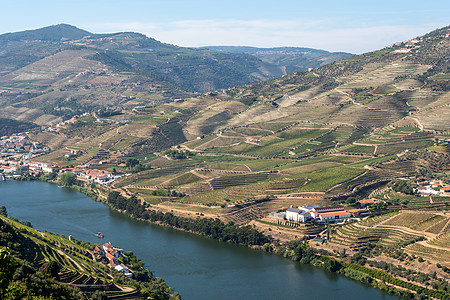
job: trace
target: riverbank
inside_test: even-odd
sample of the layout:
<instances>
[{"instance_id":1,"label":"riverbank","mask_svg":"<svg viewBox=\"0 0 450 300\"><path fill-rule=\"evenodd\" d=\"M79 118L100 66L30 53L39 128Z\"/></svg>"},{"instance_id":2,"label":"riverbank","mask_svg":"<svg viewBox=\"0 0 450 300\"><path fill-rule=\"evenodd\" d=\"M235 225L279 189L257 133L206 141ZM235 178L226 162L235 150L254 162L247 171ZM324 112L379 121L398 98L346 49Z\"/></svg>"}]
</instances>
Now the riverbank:
<instances>
[{"instance_id":1,"label":"riverbank","mask_svg":"<svg viewBox=\"0 0 450 300\"><path fill-rule=\"evenodd\" d=\"M299 244L291 243L278 243L272 240L267 242L262 240L252 239L253 231L243 227L241 232L236 234L235 230L241 230L239 226L224 224L217 220L190 219L180 218L170 213L166 214L159 212L152 212L149 206L145 207L134 197L129 198L119 194L117 192L116 196L108 198L101 195L100 200L116 211L120 211L122 215L127 215L135 219L140 219L148 222L173 228L179 230L188 231L214 239L221 241L229 241L229 243L235 243L262 250L256 252L265 252L292 259L297 261L298 256L292 256ZM344 267L334 274L344 275L350 272L342 273L347 268L345 264L351 264L350 257L338 257L337 253L319 252L312 250L317 257L309 255L309 263L305 257L303 263L308 262L308 265L317 266L322 268L326 265L322 257L329 257L339 261ZM57 189L63 191L69 191L69 189ZM98 195L102 193L98 191L94 194ZM368 273L364 277L371 277ZM105 236L109 238L110 233ZM257 232L255 236L260 236ZM117 194L122 196L118 198ZM199 228L204 231L198 231ZM132 249L134 247L126 247ZM395 292L391 289L391 293ZM193 228L188 227L193 225ZM102 233L105 230L101 229ZM247 237L246 233L250 234Z\"/></svg>"},{"instance_id":2,"label":"riverbank","mask_svg":"<svg viewBox=\"0 0 450 300\"><path fill-rule=\"evenodd\" d=\"M288 259L261 251L256 251L248 247L220 241L154 224L133 219L106 206L70 188L60 188L54 184L38 182L27 182L9 181L0 184L1 195L0 204L8 207L8 214L31 222L35 228L42 232L55 232L66 236L71 235L78 240L94 243L108 242L121 248L132 250L156 276L164 278L167 284L172 287L185 299L206 299L229 300L245 297L247 300L280 299L296 299L301 292L306 297L324 298L332 296L349 300L360 300L359 295L363 295L368 300L382 299L389 300L399 299L369 286L310 265L295 263ZM104 239L100 239L95 235L99 231L105 235ZM350 289L354 294L347 294Z\"/></svg>"},{"instance_id":3,"label":"riverbank","mask_svg":"<svg viewBox=\"0 0 450 300\"><path fill-rule=\"evenodd\" d=\"M110 207L133 218L180 230L191 232L222 241L239 244L266 252L276 254L304 264L309 264L344 276L372 286L390 294L406 298L419 298L428 296L438 299L450 299L450 294L444 291L429 289L422 285L413 283L394 277L384 270L371 267L365 267L366 262L358 264L358 259L346 258L339 258L340 254L332 253L322 249L314 249L305 241L301 242L297 240L283 243L258 231L249 225L239 226L232 224L224 224L218 219L197 218L195 219L177 216L171 213L154 212L150 207L133 196L128 199L117 192L110 192L104 203Z\"/></svg>"}]
</instances>

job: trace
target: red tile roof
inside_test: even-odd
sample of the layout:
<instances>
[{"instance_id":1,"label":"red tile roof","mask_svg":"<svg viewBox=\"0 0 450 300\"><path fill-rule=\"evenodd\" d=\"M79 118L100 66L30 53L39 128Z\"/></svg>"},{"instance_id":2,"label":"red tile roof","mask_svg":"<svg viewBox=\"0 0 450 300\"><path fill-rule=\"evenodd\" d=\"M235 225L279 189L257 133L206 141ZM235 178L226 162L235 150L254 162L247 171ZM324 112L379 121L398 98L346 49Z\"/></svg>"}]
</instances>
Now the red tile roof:
<instances>
[{"instance_id":1,"label":"red tile roof","mask_svg":"<svg viewBox=\"0 0 450 300\"><path fill-rule=\"evenodd\" d=\"M368 204L379 203L382 201L371 199L362 199L364 200L360 200L359 203L362 204Z\"/></svg>"},{"instance_id":2,"label":"red tile roof","mask_svg":"<svg viewBox=\"0 0 450 300\"><path fill-rule=\"evenodd\" d=\"M350 215L350 213L345 211L335 211L335 212L319 213L320 216L323 217L337 216L346 215Z\"/></svg>"}]
</instances>

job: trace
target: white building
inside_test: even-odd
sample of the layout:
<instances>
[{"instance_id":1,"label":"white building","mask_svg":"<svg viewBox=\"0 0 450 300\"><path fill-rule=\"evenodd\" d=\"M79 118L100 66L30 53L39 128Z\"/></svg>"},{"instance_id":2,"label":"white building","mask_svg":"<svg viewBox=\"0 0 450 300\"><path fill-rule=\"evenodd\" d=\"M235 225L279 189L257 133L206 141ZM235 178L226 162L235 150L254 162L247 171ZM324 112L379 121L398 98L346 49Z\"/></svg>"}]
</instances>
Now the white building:
<instances>
[{"instance_id":1,"label":"white building","mask_svg":"<svg viewBox=\"0 0 450 300\"><path fill-rule=\"evenodd\" d=\"M122 273L126 276L130 278L133 276L129 269L124 265L122 264L120 264L114 267L117 271L118 271Z\"/></svg>"},{"instance_id":2,"label":"white building","mask_svg":"<svg viewBox=\"0 0 450 300\"><path fill-rule=\"evenodd\" d=\"M308 212L298 209L290 208L286 210L286 219L291 220L289 221L305 222L311 218L311 216Z\"/></svg>"},{"instance_id":3,"label":"white building","mask_svg":"<svg viewBox=\"0 0 450 300\"><path fill-rule=\"evenodd\" d=\"M318 215L320 220L322 221L326 221L342 219L347 219L351 217L351 215L349 212L343 211L333 211L335 212L331 212L319 213Z\"/></svg>"}]
</instances>

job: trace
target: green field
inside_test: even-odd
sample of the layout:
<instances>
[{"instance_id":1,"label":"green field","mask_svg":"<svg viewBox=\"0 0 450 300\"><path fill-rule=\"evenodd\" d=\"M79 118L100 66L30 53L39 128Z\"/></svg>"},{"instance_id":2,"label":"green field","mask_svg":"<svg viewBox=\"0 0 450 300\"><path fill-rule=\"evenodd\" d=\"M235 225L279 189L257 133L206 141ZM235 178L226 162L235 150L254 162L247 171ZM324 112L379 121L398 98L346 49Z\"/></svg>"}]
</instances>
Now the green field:
<instances>
[{"instance_id":1,"label":"green field","mask_svg":"<svg viewBox=\"0 0 450 300\"><path fill-rule=\"evenodd\" d=\"M299 189L299 191L308 192L323 192L335 185L344 182L361 174L365 171L360 169L345 167L334 167L336 168L331 168L321 171L313 173L308 173L298 174L291 177L296 178L308 178L310 181L303 187Z\"/></svg>"}]
</instances>

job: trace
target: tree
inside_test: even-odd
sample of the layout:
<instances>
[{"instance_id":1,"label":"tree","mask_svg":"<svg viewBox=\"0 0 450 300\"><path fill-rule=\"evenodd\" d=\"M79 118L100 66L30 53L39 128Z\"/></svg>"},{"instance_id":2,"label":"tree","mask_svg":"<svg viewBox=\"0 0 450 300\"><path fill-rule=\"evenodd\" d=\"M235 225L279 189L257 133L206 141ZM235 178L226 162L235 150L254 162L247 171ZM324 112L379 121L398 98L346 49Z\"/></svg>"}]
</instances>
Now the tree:
<instances>
[{"instance_id":1,"label":"tree","mask_svg":"<svg viewBox=\"0 0 450 300\"><path fill-rule=\"evenodd\" d=\"M58 263L56 261L52 260L51 260L47 262L41 267L42 272L46 275L50 277L54 278L57 280L59 280L59 271L60 267Z\"/></svg>"},{"instance_id":2,"label":"tree","mask_svg":"<svg viewBox=\"0 0 450 300\"><path fill-rule=\"evenodd\" d=\"M8 217L7 211L5 206L0 206L0 215L6 217Z\"/></svg>"},{"instance_id":3,"label":"tree","mask_svg":"<svg viewBox=\"0 0 450 300\"><path fill-rule=\"evenodd\" d=\"M97 290L92 294L91 299L94 300L106 300L108 298L106 292L104 291Z\"/></svg>"},{"instance_id":4,"label":"tree","mask_svg":"<svg viewBox=\"0 0 450 300\"><path fill-rule=\"evenodd\" d=\"M132 169L133 167L138 165L139 164L139 160L134 158L128 158L125 163L127 168Z\"/></svg>"},{"instance_id":5,"label":"tree","mask_svg":"<svg viewBox=\"0 0 450 300\"><path fill-rule=\"evenodd\" d=\"M15 270L15 262L13 258L10 254L9 249L5 248L1 248L3 249L0 249L0 298L2 298L5 293L7 288L12 280Z\"/></svg>"},{"instance_id":6,"label":"tree","mask_svg":"<svg viewBox=\"0 0 450 300\"><path fill-rule=\"evenodd\" d=\"M354 204L356 202L356 198L352 197L348 197L345 202L348 204Z\"/></svg>"},{"instance_id":7,"label":"tree","mask_svg":"<svg viewBox=\"0 0 450 300\"><path fill-rule=\"evenodd\" d=\"M76 180L76 175L74 173L70 172L64 172L60 177L61 184L64 186L70 186L74 184Z\"/></svg>"}]
</instances>

